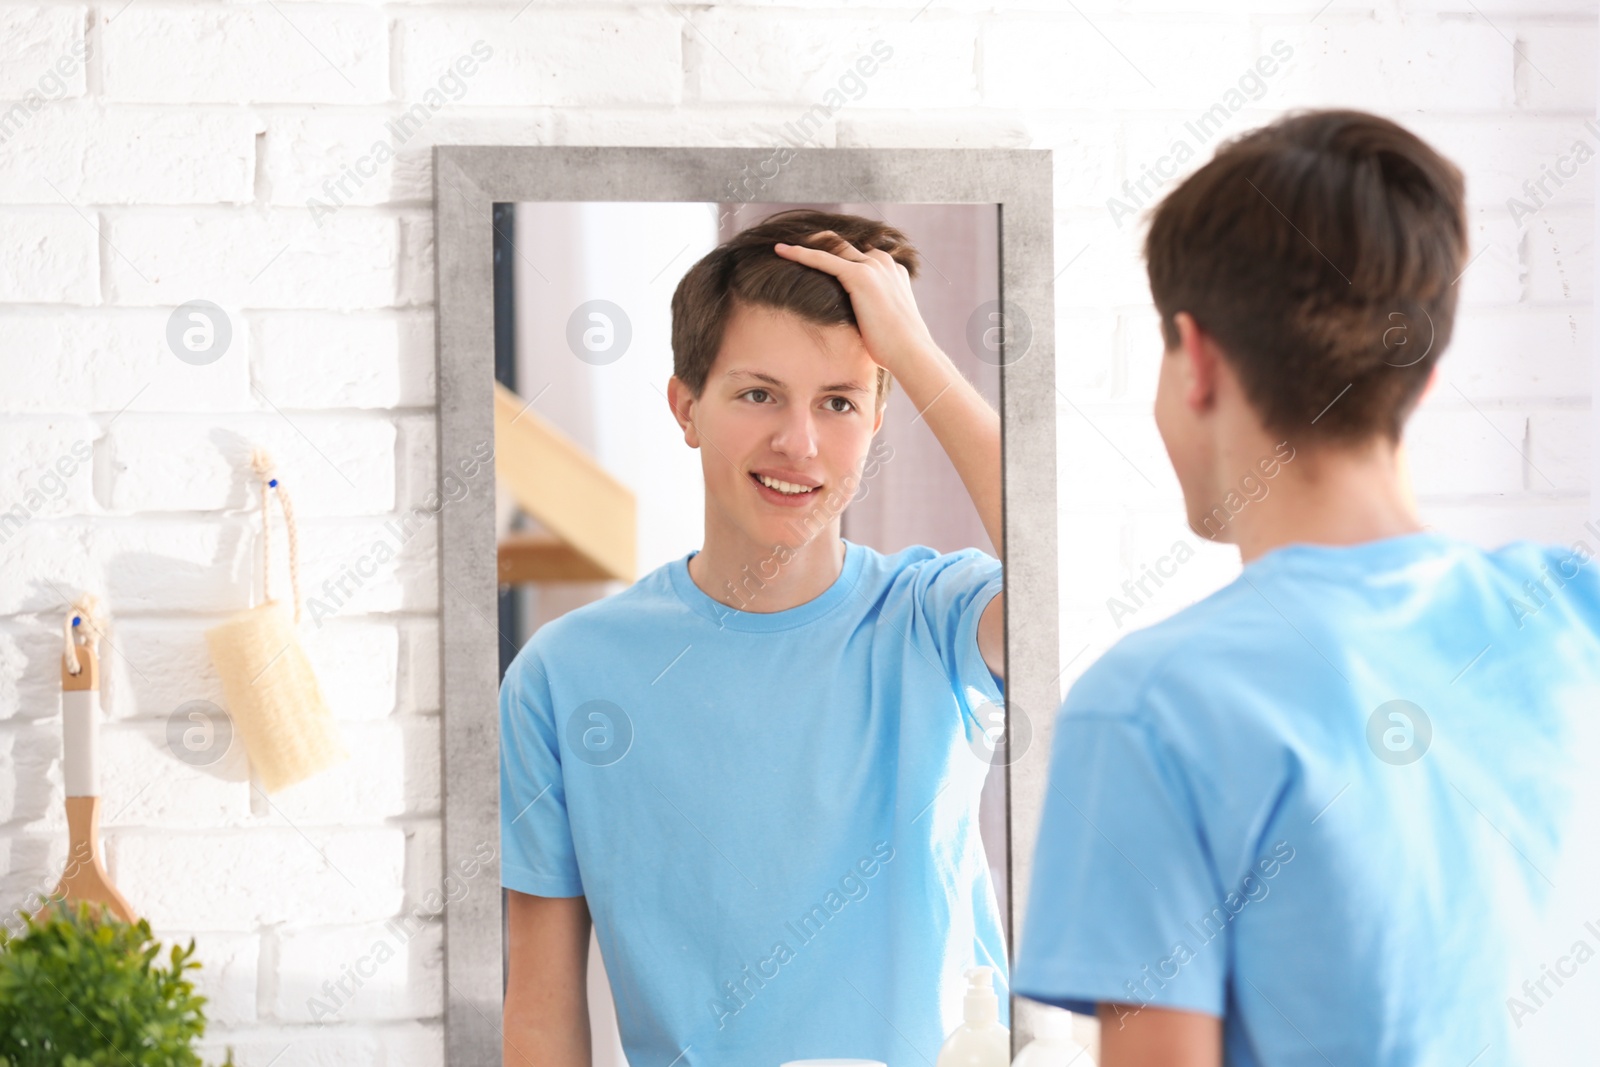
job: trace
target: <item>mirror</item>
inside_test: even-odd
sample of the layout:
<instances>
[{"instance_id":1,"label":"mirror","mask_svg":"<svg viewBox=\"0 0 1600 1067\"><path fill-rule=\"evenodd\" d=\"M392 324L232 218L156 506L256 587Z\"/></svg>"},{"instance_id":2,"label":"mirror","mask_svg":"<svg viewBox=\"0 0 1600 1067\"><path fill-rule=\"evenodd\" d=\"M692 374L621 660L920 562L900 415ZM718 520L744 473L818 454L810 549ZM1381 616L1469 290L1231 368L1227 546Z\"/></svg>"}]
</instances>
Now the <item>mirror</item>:
<instances>
[{"instance_id":1,"label":"mirror","mask_svg":"<svg viewBox=\"0 0 1600 1067\"><path fill-rule=\"evenodd\" d=\"M502 449L497 505L502 579L516 643L588 605L511 666L510 686L529 695L502 720L502 806L533 805L502 834L504 882L538 895L557 895L577 871L595 928L589 1008L597 1026L596 1064L623 1063L617 1020L636 1059L671 1058L688 1046L741 1050L739 1029L771 1035L780 1006L837 997L841 974L852 977L862 1030L904 1035L898 1056L935 1055L972 965L994 965L1004 992L1005 780L991 771L1003 728L1001 683L977 657L976 626L1001 572L996 549L950 457L904 386L889 386L876 434L873 366L845 325L826 344L783 316L742 305L727 321L692 421L682 427L668 404L674 357L674 293L685 286L680 319L692 319L685 274L723 243L777 213L801 209L893 228L913 245L921 264L911 287L934 340L992 409L999 409L998 217L994 205L623 203L531 202L503 214L495 249L510 271L512 365L500 384L516 396L516 442L543 434L566 442L584 497L549 500L505 472L523 457ZM864 1035L814 1032L809 1046L789 1049L795 1057L861 1053ZM818 488L776 494L749 474L763 466L813 475ZM909 989L895 956L924 951L928 980ZM662 938L693 942L689 956L664 969L653 957ZM667 1015L679 1028L677 1049L662 1049L650 1021ZM535 712L562 737L553 754L536 750ZM787 573L821 564L818 579L794 589ZM693 578L685 557L699 552L719 565ZM998 418L991 466L977 477L999 485ZM628 877L667 860L671 873L645 882ZM859 395L824 391L836 376L861 385ZM955 899L927 891L942 878L951 880Z\"/></svg>"},{"instance_id":2,"label":"mirror","mask_svg":"<svg viewBox=\"0 0 1600 1067\"><path fill-rule=\"evenodd\" d=\"M980 649L979 620L990 603L1015 620L1019 599L1050 602L1053 580L1016 593L991 529L1015 552L1031 539L1053 554L1053 509L1019 532L1010 482L1002 521L987 529L967 482L995 488L1019 460L1045 458L1029 478L1052 479L1054 440L1032 441L1018 423L1050 379L1048 152L800 151L758 199L728 196L729 150L437 149L440 276L440 471L492 436L493 501L474 490L442 513L446 863L471 841L500 840L496 862L512 911L518 899L583 900L593 924L588 989L596 1064L734 1056L932 1058L960 1015L968 967L992 965L1002 1018L1009 1017L1007 962L1013 951L1010 805L1030 731L1023 708L1054 685L1053 611ZM694 265L749 228L800 209L904 236L919 268L908 284L928 333L964 383L946 404L914 367L888 386L878 425L877 369L857 327L734 301L724 319L684 295L675 339L673 295ZM448 1048L497 1056L508 919L478 905L447 917ZM1006 452L982 478L950 428L980 411L1005 428ZM703 383L674 379L674 345L691 352L695 307L716 322ZM1027 670L1004 671L1028 644L1049 647ZM845 295L824 270L788 263L796 270Z\"/></svg>"}]
</instances>

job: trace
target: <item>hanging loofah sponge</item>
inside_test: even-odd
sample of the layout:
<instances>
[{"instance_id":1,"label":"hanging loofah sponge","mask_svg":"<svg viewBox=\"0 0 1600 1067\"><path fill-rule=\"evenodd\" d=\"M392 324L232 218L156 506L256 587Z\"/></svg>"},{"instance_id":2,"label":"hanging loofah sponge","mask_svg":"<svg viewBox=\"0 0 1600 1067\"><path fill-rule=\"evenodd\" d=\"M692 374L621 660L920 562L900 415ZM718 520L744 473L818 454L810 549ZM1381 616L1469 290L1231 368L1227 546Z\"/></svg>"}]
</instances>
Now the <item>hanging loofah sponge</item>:
<instances>
[{"instance_id":1,"label":"hanging loofah sponge","mask_svg":"<svg viewBox=\"0 0 1600 1067\"><path fill-rule=\"evenodd\" d=\"M258 448L252 455L252 466L262 482L263 552L263 590L268 599L206 632L207 642L222 684L235 730L242 739L263 789L271 794L350 758L294 626L300 622L297 533L291 500L274 472L271 458ZM269 495L275 491L283 510L287 529L294 614L293 625L279 602L271 598Z\"/></svg>"}]
</instances>

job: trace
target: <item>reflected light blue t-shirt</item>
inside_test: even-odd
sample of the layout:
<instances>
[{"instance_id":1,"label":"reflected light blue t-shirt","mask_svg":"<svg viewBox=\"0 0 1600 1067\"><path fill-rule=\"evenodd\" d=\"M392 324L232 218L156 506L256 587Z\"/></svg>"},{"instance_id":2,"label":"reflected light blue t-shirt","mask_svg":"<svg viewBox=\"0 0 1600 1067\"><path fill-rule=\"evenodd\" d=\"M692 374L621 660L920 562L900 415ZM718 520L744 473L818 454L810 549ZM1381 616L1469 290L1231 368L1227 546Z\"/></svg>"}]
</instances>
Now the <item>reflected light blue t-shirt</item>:
<instances>
[{"instance_id":1,"label":"reflected light blue t-shirt","mask_svg":"<svg viewBox=\"0 0 1600 1067\"><path fill-rule=\"evenodd\" d=\"M1013 983L1015 993L1091 1014L1097 1002L1184 1009L1224 1018L1225 1062L1238 1067L1490 1067L1521 1062L1516 1049L1525 1036L1549 1037L1555 1014L1589 1012L1600 1002L1600 960L1586 978L1567 954L1580 937L1599 947L1600 897L1594 891L1595 825L1579 825L1577 798L1596 775L1593 741L1600 696L1600 564L1573 549L1519 543L1489 552L1428 531L1349 546L1286 545L1251 562L1233 583L1171 618L1123 638L1073 686L1056 719L1050 775ZM1551 984L1519 1010L1525 982L1563 959L1588 990ZM1579 906L1558 928L1543 922L1558 888ZM1562 1062L1600 1063L1593 1046Z\"/></svg>"},{"instance_id":2,"label":"reflected light blue t-shirt","mask_svg":"<svg viewBox=\"0 0 1600 1067\"><path fill-rule=\"evenodd\" d=\"M899 1067L925 1067L960 1020L965 968L993 966L1003 1013L1008 992L1005 945L976 815L988 765L983 728L997 726L1002 695L976 644L979 615L1002 586L1002 563L975 548L944 555L918 545L889 556L846 540L841 575L823 594L798 607L771 613L736 611L703 592L688 575L689 555L659 568L622 592L573 611L539 628L508 668L500 693L502 884L531 896L586 897L614 996L624 1048L633 1067L769 1067L797 1058L864 1057Z\"/></svg>"}]
</instances>

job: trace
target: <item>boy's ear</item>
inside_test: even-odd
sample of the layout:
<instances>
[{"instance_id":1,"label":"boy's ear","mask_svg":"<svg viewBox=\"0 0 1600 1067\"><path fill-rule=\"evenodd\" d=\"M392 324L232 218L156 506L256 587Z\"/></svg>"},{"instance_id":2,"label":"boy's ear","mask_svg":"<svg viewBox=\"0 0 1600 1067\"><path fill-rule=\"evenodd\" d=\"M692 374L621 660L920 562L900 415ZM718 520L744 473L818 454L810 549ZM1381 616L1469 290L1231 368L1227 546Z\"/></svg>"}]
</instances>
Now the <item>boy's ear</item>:
<instances>
[{"instance_id":1,"label":"boy's ear","mask_svg":"<svg viewBox=\"0 0 1600 1067\"><path fill-rule=\"evenodd\" d=\"M876 407L875 420L871 435L876 436L882 426L887 407L887 402Z\"/></svg>"},{"instance_id":2,"label":"boy's ear","mask_svg":"<svg viewBox=\"0 0 1600 1067\"><path fill-rule=\"evenodd\" d=\"M1183 388L1182 397L1184 404L1197 414L1207 411L1214 405L1221 360L1220 353L1213 339L1203 331L1188 312L1178 311L1173 318L1179 335L1177 358L1183 361Z\"/></svg>"},{"instance_id":3,"label":"boy's ear","mask_svg":"<svg viewBox=\"0 0 1600 1067\"><path fill-rule=\"evenodd\" d=\"M683 431L686 444L692 448L699 448L699 437L697 429L693 421L694 407L697 401L688 386L674 375L669 378L667 396L670 408L674 417Z\"/></svg>"}]
</instances>

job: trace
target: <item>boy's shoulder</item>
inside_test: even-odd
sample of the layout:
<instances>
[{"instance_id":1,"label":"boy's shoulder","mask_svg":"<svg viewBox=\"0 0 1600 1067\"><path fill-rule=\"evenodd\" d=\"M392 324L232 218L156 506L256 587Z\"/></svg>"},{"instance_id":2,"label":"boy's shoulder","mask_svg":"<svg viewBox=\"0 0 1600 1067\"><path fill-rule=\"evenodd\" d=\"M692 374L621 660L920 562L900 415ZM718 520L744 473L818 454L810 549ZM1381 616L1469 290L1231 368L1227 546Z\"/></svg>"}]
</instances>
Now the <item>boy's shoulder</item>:
<instances>
[{"instance_id":1,"label":"boy's shoulder","mask_svg":"<svg viewBox=\"0 0 1600 1067\"><path fill-rule=\"evenodd\" d=\"M1520 608L1512 593L1520 591L1528 597L1520 610L1544 614L1543 624L1600 644L1600 523L1567 546L1522 539L1489 550L1452 537L1431 535L1431 548L1417 557L1418 567L1373 567L1369 572L1356 556L1341 559L1295 546L1245 570L1230 583L1167 618L1123 636L1077 679L1066 704L1107 714L1128 714L1151 707L1141 696L1154 687L1181 690L1198 702L1217 692L1220 683L1249 684L1258 672L1244 670L1253 663L1262 669L1287 661L1308 645L1307 627L1357 627L1363 587L1386 599L1415 600L1417 593L1453 584L1452 604L1479 605L1486 613L1486 625L1512 623ZM1462 600L1462 589L1474 591Z\"/></svg>"}]
</instances>

